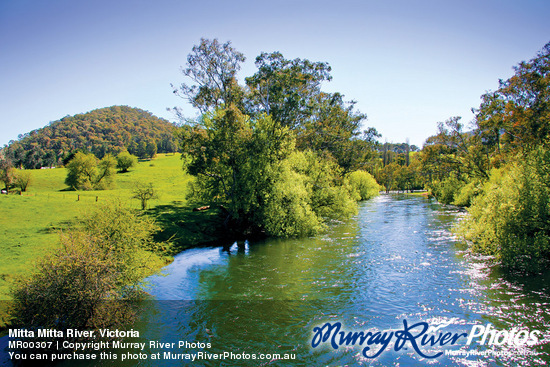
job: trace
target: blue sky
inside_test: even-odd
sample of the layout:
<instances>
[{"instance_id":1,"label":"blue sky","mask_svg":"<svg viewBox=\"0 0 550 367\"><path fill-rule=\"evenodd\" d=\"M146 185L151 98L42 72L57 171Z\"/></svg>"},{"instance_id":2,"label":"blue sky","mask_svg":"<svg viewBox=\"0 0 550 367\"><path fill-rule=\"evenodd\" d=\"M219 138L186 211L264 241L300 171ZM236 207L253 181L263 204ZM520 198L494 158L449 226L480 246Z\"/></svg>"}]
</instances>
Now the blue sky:
<instances>
[{"instance_id":1,"label":"blue sky","mask_svg":"<svg viewBox=\"0 0 550 367\"><path fill-rule=\"evenodd\" d=\"M357 100L357 108L369 116L365 126L373 126L383 134L382 141L401 142L409 137L411 143L421 146L425 139L436 132L436 124L453 116L462 116L465 124L472 119L471 108L479 105L481 93L498 88L498 78L506 79L514 73L512 67L521 61L531 59L550 39L550 2L546 0L434 1L389 0L335 1L315 0L227 1L135 0L131 1L79 0L0 0L0 146L22 134L65 116L114 105L127 105L144 109L170 120L175 118L166 108L180 105L190 118L196 114L185 101L173 95L170 83L178 84L185 80L179 69L185 64L186 56L202 37L229 41L248 58L240 73L240 81L255 72L254 58L262 52L281 51L285 57L328 62L332 67L333 80L323 85L324 90L341 92L350 100Z\"/></svg>"}]
</instances>

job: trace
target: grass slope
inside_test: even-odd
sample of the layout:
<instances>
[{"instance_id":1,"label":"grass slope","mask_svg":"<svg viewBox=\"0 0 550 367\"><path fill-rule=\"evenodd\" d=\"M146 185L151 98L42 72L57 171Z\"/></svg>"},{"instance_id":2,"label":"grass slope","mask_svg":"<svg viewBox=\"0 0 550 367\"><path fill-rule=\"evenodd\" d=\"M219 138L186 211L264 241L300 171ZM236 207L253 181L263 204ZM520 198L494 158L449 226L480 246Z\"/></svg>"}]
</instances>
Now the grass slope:
<instances>
[{"instance_id":1,"label":"grass slope","mask_svg":"<svg viewBox=\"0 0 550 367\"><path fill-rule=\"evenodd\" d=\"M0 195L0 209L3 219L0 231L2 238L0 245L0 300L9 299L9 289L11 281L16 277L32 271L35 261L58 246L58 232L67 228L80 216L99 202L119 198L138 210L140 207L139 201L131 198L133 188L136 182L147 183L152 182L159 195L159 199L151 200L147 214L155 217L162 230L157 236L159 240L171 240L174 244L174 253L204 242L216 240L219 236L214 229L219 228L220 218L216 211L194 212L186 200L187 183L192 178L183 172L179 154L159 154L154 160L142 161L128 172L116 175L114 189L102 191L67 191L64 182L67 171L63 168L40 170L32 170L32 181L27 193L23 195Z\"/></svg>"}]
</instances>

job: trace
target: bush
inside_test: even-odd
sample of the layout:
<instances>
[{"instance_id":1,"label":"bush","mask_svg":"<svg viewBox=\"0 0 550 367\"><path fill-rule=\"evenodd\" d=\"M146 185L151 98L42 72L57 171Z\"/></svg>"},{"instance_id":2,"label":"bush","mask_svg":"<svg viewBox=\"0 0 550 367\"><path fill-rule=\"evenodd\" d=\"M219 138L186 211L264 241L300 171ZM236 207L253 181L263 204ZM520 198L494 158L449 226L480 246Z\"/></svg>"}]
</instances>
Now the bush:
<instances>
[{"instance_id":1,"label":"bush","mask_svg":"<svg viewBox=\"0 0 550 367\"><path fill-rule=\"evenodd\" d=\"M494 256L505 267L526 272L538 272L545 269L550 258L550 174L548 170L550 163L550 152L544 148L539 148L519 159L515 163L511 164L504 170L494 170L491 175L490 181L486 184L483 193L476 198L469 210L470 216L460 223L460 232L471 242L473 251Z\"/></svg>"},{"instance_id":2,"label":"bush","mask_svg":"<svg viewBox=\"0 0 550 367\"><path fill-rule=\"evenodd\" d=\"M335 162L321 158L311 151L305 152L294 152L286 159L279 163L273 177L273 185L266 194L267 202L261 216L258 220L260 225L266 230L267 234L282 237L297 237L314 235L326 227L324 223L326 218L333 218L344 219L356 213L357 209L356 204L350 195L349 189L342 181L340 169Z\"/></svg>"},{"instance_id":3,"label":"bush","mask_svg":"<svg viewBox=\"0 0 550 367\"><path fill-rule=\"evenodd\" d=\"M268 235L283 237L300 237L313 235L324 228L322 221L313 210L311 206L311 200L306 185L307 177L295 171L289 161L282 163L280 167L278 177L272 188L264 211L262 220L264 229Z\"/></svg>"},{"instance_id":4,"label":"bush","mask_svg":"<svg viewBox=\"0 0 550 367\"><path fill-rule=\"evenodd\" d=\"M362 170L351 172L347 177L350 186L352 197L357 201L363 200L367 200L373 197L378 195L381 188L376 181L372 175L367 172Z\"/></svg>"},{"instance_id":5,"label":"bush","mask_svg":"<svg viewBox=\"0 0 550 367\"><path fill-rule=\"evenodd\" d=\"M54 328L58 330L65 330L71 328L91 330L106 328L117 328L128 322L134 321L136 314L133 301L144 297L141 284L142 279L151 272L151 264L161 261L160 257L152 252L162 250L162 244L155 244L151 237L157 229L152 220L139 216L118 201L98 208L84 219L79 227L60 237L61 247L54 253L45 257L37 263L37 272L27 278L18 280L12 290L14 303L13 316L13 325L31 329L36 328Z\"/></svg>"},{"instance_id":6,"label":"bush","mask_svg":"<svg viewBox=\"0 0 550 367\"><path fill-rule=\"evenodd\" d=\"M138 162L138 158L135 156L126 151L122 151L124 152L119 153L116 158L117 160L117 169L122 173L128 172L129 168L136 166Z\"/></svg>"},{"instance_id":7,"label":"bush","mask_svg":"<svg viewBox=\"0 0 550 367\"><path fill-rule=\"evenodd\" d=\"M462 188L466 183L462 180L454 176L451 176L442 181L432 183L429 187L432 193L440 203L448 205L453 203L458 196Z\"/></svg>"},{"instance_id":8,"label":"bush","mask_svg":"<svg viewBox=\"0 0 550 367\"><path fill-rule=\"evenodd\" d=\"M123 274L119 271L114 257L107 256L97 243L97 239L92 236L77 232L61 237L61 248L56 252L43 258L38 264L36 273L28 279L18 281L12 293L14 304L13 315L15 325L31 329L38 328L51 328L63 331L74 328L84 330L119 327L127 321L132 321L136 314L130 303L120 302L138 298L139 294L136 287L121 287Z\"/></svg>"},{"instance_id":9,"label":"bush","mask_svg":"<svg viewBox=\"0 0 550 367\"><path fill-rule=\"evenodd\" d=\"M15 179L14 184L17 187L23 192L25 192L32 181L32 174L27 170L18 170L15 175Z\"/></svg>"},{"instance_id":10,"label":"bush","mask_svg":"<svg viewBox=\"0 0 550 367\"><path fill-rule=\"evenodd\" d=\"M473 180L462 187L459 192L454 194L454 200L451 204L462 207L469 207L472 203L475 197L482 193L483 189L483 183L479 180Z\"/></svg>"}]
</instances>

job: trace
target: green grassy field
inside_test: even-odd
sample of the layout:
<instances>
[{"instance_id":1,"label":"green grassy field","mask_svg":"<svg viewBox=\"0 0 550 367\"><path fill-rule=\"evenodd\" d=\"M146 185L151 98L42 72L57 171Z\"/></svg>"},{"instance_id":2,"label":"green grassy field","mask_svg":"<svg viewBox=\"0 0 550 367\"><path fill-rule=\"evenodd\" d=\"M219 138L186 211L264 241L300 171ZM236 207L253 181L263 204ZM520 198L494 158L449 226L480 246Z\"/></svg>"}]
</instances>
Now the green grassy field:
<instances>
[{"instance_id":1,"label":"green grassy field","mask_svg":"<svg viewBox=\"0 0 550 367\"><path fill-rule=\"evenodd\" d=\"M170 240L174 245L174 253L204 242L217 240L220 218L216 211L193 212L186 200L187 185L191 178L182 169L182 163L179 154L159 154L155 159L141 162L127 173L116 175L114 189L99 191L65 191L67 187L64 182L67 173L64 168L32 170L32 181L27 192L21 196L13 194L0 196L0 211L2 215L0 251L0 300L9 298L9 289L11 281L16 277L31 272L37 259L58 246L59 231L69 228L73 222L96 204L118 198L134 208L140 209L140 201L131 198L133 188L136 182L147 183L152 182L159 195L158 199L150 200L147 214L153 216L162 229L157 235L157 240Z\"/></svg>"}]
</instances>

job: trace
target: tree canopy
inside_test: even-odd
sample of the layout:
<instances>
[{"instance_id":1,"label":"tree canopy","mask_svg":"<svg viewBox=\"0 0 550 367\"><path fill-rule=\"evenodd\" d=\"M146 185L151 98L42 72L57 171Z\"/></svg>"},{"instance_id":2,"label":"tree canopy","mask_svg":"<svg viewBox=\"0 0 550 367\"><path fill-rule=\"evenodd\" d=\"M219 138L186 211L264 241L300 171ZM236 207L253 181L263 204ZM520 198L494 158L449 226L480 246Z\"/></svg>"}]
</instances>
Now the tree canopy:
<instances>
[{"instance_id":1,"label":"tree canopy","mask_svg":"<svg viewBox=\"0 0 550 367\"><path fill-rule=\"evenodd\" d=\"M257 72L246 79L246 86L239 85L236 75L244 56L230 46L229 42L222 45L216 40L201 39L200 45L194 47L182 72L195 83L191 87L184 83L175 92L186 98L203 113L197 120L186 119L179 132L186 170L196 177L192 190L194 199L220 204L227 213L226 225L238 231L259 231L278 236L298 236L311 235L324 228L327 218L348 216L355 212L354 198L359 198L344 175L361 167L374 146L374 137L378 136L374 129L361 130L366 116L354 110L354 103L344 101L342 94L322 92L321 82L331 80L330 67L327 63L298 59L287 61L280 52L262 53L256 60Z\"/></svg>"},{"instance_id":2,"label":"tree canopy","mask_svg":"<svg viewBox=\"0 0 550 367\"><path fill-rule=\"evenodd\" d=\"M550 42L532 60L520 62L514 69L514 75L506 80L500 80L498 89L484 94L479 108L474 109L475 117L468 132L458 116L439 124L438 134L429 138L420 155L426 185L441 203L470 206L468 219L461 222L461 232L471 243L474 251L493 256L506 267L527 272L537 272L546 267L550 259L550 236L548 230L550 199L548 188L548 175L550 132Z\"/></svg>"}]
</instances>

